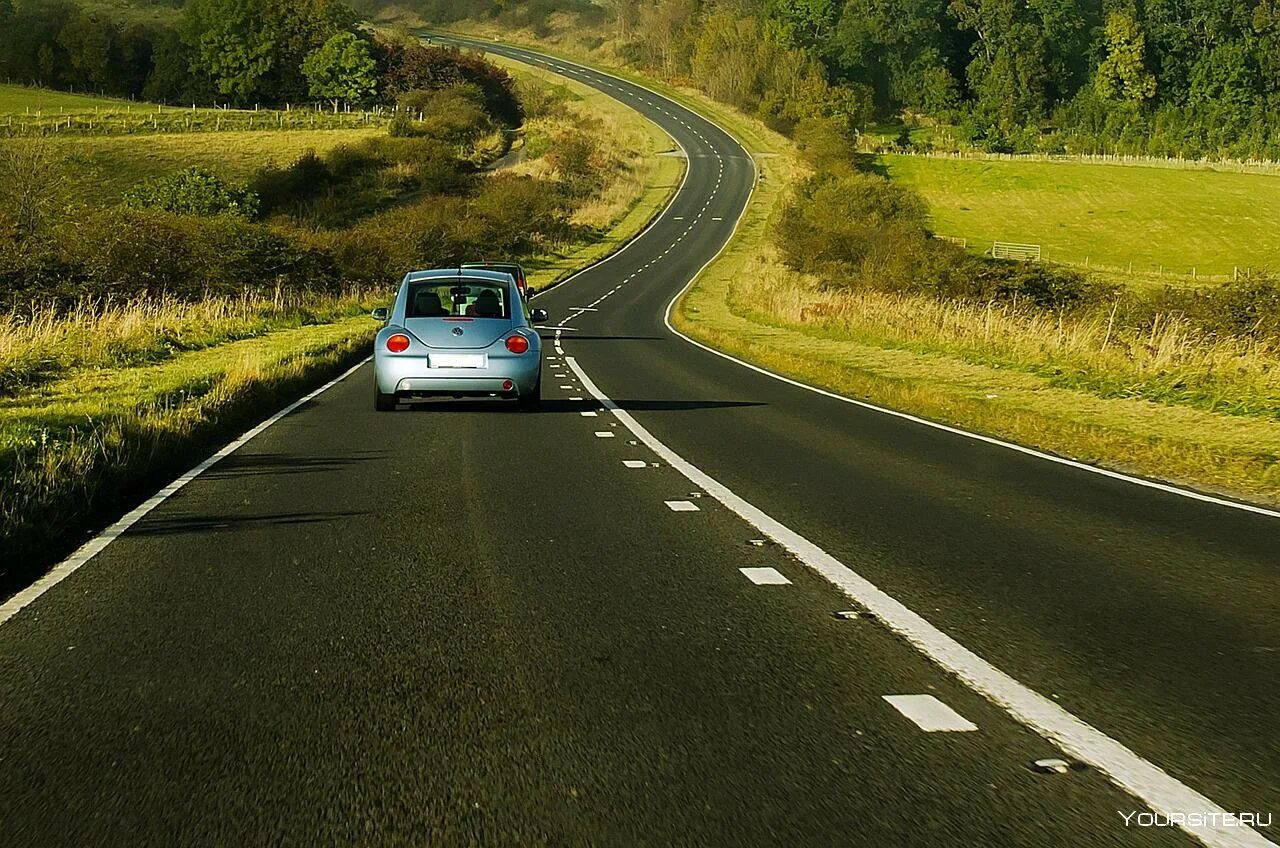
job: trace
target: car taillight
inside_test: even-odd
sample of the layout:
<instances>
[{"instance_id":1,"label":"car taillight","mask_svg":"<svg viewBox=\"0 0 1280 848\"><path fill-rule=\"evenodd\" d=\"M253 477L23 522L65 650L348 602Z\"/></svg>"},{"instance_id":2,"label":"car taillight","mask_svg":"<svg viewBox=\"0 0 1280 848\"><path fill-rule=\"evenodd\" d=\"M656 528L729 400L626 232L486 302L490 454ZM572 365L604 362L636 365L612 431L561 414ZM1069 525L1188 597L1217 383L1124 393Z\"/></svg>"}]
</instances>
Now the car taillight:
<instances>
[{"instance_id":1,"label":"car taillight","mask_svg":"<svg viewBox=\"0 0 1280 848\"><path fill-rule=\"evenodd\" d=\"M529 341L522 335L516 334L507 338L505 343L508 350L512 353L517 355L526 353L529 349Z\"/></svg>"},{"instance_id":2,"label":"car taillight","mask_svg":"<svg viewBox=\"0 0 1280 848\"><path fill-rule=\"evenodd\" d=\"M408 337L402 334L397 334L389 337L386 342L386 346L388 350L394 353L399 353L404 351L410 346L410 341Z\"/></svg>"}]
</instances>

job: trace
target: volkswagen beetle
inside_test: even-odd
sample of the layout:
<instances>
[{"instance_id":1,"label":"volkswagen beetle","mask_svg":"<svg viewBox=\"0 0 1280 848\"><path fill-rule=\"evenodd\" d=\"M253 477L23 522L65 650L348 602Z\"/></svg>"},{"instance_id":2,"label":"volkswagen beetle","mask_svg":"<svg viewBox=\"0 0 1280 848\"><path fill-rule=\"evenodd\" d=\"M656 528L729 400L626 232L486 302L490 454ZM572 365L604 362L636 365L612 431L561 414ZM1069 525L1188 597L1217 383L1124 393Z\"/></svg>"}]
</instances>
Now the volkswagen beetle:
<instances>
[{"instance_id":1,"label":"volkswagen beetle","mask_svg":"<svg viewBox=\"0 0 1280 848\"><path fill-rule=\"evenodd\" d=\"M448 269L410 272L403 280L393 307L374 310L374 317L385 322L374 341L375 410L393 411L400 402L429 397L495 397L515 400L521 408L534 409L540 405L542 352L540 337L530 322L546 322L546 311L537 308L526 315L522 294L511 274L475 269Z\"/></svg>"}]
</instances>

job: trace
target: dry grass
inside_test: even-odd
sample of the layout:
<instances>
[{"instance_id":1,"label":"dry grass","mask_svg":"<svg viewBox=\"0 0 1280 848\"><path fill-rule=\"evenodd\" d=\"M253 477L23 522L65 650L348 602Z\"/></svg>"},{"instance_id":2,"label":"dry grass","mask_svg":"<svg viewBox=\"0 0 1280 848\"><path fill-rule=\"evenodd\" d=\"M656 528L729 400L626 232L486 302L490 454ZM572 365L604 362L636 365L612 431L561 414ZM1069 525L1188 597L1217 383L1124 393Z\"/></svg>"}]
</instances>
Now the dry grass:
<instances>
[{"instance_id":1,"label":"dry grass","mask_svg":"<svg viewBox=\"0 0 1280 848\"><path fill-rule=\"evenodd\" d=\"M731 305L738 312L812 333L873 346L945 354L972 362L1020 370L1047 377L1052 386L1085 390L1104 397L1131 397L1219 412L1280 417L1280 352L1273 341L1214 336L1178 316L1158 316L1150 329L1138 330L1118 325L1107 315L1068 317L1027 310L1006 304L977 304L871 291L824 291L817 279L787 271L767 248L748 261L746 272L731 287Z\"/></svg>"},{"instance_id":2,"label":"dry grass","mask_svg":"<svg viewBox=\"0 0 1280 848\"><path fill-rule=\"evenodd\" d=\"M119 303L86 301L69 310L46 306L32 312L0 314L0 397L33 388L76 369L132 367L165 360L183 352L202 349L232 341L260 336L275 330L324 323L364 312L371 304L373 292L356 288L340 295L299 294L277 290L271 294L255 293L190 302L168 297L142 298Z\"/></svg>"}]
</instances>

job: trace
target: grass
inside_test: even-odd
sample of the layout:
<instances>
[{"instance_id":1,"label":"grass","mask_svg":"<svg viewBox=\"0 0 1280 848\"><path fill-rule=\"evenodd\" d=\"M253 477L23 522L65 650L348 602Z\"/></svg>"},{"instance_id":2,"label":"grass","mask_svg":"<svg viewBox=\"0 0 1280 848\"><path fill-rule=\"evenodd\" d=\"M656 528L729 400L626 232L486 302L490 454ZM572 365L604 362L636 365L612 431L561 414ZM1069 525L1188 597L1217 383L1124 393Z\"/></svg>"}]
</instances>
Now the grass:
<instances>
[{"instance_id":1,"label":"grass","mask_svg":"<svg viewBox=\"0 0 1280 848\"><path fill-rule=\"evenodd\" d=\"M1047 260L1135 271L1188 276L1194 267L1197 276L1231 277L1234 267L1280 268L1280 244L1274 237L1274 222L1280 219L1280 175L1067 162L965 160L922 156L884 155L878 159L891 178L916 189L930 205L933 227L939 234L968 239L971 247L983 251L995 240L1041 244Z\"/></svg>"},{"instance_id":2,"label":"grass","mask_svg":"<svg viewBox=\"0 0 1280 848\"><path fill-rule=\"evenodd\" d=\"M125 192L140 182L195 166L208 167L231 179L243 180L269 161L285 166L310 149L320 154L342 145L350 145L386 133L381 129L369 127L357 129L225 132L166 135L51 138L41 141L63 157L67 179L78 201L93 205L109 205L119 201ZM19 139L6 142L10 144L32 143Z\"/></svg>"},{"instance_id":3,"label":"grass","mask_svg":"<svg viewBox=\"0 0 1280 848\"><path fill-rule=\"evenodd\" d=\"M306 104L283 110L269 109L190 108L180 105L173 106L0 83L0 137L50 136L54 137L175 134L233 131L266 131L358 128L385 125L386 114L367 112L335 113Z\"/></svg>"},{"instance_id":4,"label":"grass","mask_svg":"<svg viewBox=\"0 0 1280 848\"><path fill-rule=\"evenodd\" d=\"M249 294L190 302L168 297L102 305L83 303L68 313L48 305L30 314L0 315L0 399L39 388L77 369L122 369L169 360L189 352L287 329L326 323L364 313L372 300L363 290L353 290L342 296L277 292L273 295Z\"/></svg>"},{"instance_id":5,"label":"grass","mask_svg":"<svg viewBox=\"0 0 1280 848\"><path fill-rule=\"evenodd\" d=\"M70 111L78 113L91 112L96 109L105 111L130 108L141 109L143 104L133 104L126 100L100 96L67 92L44 88L6 84L0 84L0 115L24 115L30 113L57 112Z\"/></svg>"}]
</instances>

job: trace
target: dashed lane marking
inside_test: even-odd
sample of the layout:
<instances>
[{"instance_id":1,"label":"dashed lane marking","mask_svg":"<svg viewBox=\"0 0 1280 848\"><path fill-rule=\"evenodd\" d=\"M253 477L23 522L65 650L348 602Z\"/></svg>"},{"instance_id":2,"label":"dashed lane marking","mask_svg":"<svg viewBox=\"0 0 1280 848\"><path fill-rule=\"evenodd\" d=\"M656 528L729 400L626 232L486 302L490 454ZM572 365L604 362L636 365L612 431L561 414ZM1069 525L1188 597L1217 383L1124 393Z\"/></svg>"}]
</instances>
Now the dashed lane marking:
<instances>
[{"instance_id":1,"label":"dashed lane marking","mask_svg":"<svg viewBox=\"0 0 1280 848\"><path fill-rule=\"evenodd\" d=\"M757 585L790 585L791 581L774 568L770 567L739 568L742 574L753 583Z\"/></svg>"},{"instance_id":2,"label":"dashed lane marking","mask_svg":"<svg viewBox=\"0 0 1280 848\"><path fill-rule=\"evenodd\" d=\"M960 732L977 731L977 725L966 719L949 706L931 695L886 695L882 697L895 709L926 732Z\"/></svg>"},{"instance_id":3,"label":"dashed lane marking","mask_svg":"<svg viewBox=\"0 0 1280 848\"><path fill-rule=\"evenodd\" d=\"M636 469L647 467L648 463L642 460L624 460L622 464L627 468Z\"/></svg>"},{"instance_id":4,"label":"dashed lane marking","mask_svg":"<svg viewBox=\"0 0 1280 848\"><path fill-rule=\"evenodd\" d=\"M672 511L677 512L689 512L700 511L699 507L690 501L684 500L677 500L673 501L665 501L666 506Z\"/></svg>"}]
</instances>

